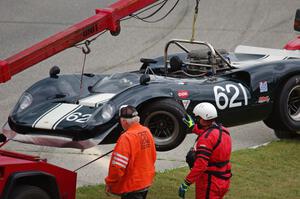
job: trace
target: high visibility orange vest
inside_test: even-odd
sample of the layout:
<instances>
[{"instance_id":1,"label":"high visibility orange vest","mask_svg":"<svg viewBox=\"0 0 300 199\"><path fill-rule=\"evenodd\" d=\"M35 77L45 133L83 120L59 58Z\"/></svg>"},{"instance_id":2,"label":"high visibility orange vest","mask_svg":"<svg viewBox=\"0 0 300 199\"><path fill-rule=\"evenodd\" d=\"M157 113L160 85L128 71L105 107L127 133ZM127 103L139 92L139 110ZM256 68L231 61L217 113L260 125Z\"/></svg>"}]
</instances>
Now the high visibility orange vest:
<instances>
[{"instance_id":1,"label":"high visibility orange vest","mask_svg":"<svg viewBox=\"0 0 300 199\"><path fill-rule=\"evenodd\" d=\"M110 191L115 194L121 194L135 191L142 190L152 185L153 180L155 175L155 170L156 152L154 140L152 135L149 129L139 124L134 124L125 132L120 136L114 149L111 159L109 169L109 173L105 180L106 185L110 187Z\"/></svg>"}]
</instances>

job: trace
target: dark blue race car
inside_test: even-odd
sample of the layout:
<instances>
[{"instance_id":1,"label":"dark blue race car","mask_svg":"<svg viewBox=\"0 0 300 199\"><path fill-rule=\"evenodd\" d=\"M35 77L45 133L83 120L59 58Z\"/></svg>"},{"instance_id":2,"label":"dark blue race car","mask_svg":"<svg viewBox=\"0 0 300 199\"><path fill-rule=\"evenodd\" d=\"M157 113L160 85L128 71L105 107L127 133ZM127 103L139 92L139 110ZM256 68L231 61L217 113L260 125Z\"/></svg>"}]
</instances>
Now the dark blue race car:
<instances>
[{"instance_id":1,"label":"dark blue race car","mask_svg":"<svg viewBox=\"0 0 300 199\"><path fill-rule=\"evenodd\" d=\"M266 53L245 52L245 46L243 52L229 53L223 50L215 50L209 43L196 41L192 42L183 40L172 40L165 46L165 56L154 59L141 59L142 65L139 70L108 75L100 74L82 74L60 75L57 66L51 69L50 76L36 83L24 92L9 116L8 122L3 129L3 133L9 138L24 142L59 147L68 147L85 149L99 144L114 143L119 136L122 130L118 122L118 110L121 105L128 104L137 107L142 123L149 127L154 136L158 150L163 151L173 149L181 143L189 131L181 120L187 113L191 115L194 107L201 102L209 102L215 105L219 113L219 121L226 126L234 126L263 120L267 126L276 130L275 132L278 137L286 137L295 136L300 129L300 66L299 53L283 51L260 50ZM170 46L174 46L181 51L169 52ZM273 61L267 60L271 56Z\"/></svg>"}]
</instances>

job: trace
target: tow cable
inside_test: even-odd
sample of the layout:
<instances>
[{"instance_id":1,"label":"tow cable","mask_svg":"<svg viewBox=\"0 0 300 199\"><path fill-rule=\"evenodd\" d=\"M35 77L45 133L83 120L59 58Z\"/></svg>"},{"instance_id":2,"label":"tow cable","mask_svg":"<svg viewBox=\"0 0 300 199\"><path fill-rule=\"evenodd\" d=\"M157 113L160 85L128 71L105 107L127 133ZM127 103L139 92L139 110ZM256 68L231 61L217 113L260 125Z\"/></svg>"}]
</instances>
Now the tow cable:
<instances>
[{"instance_id":1,"label":"tow cable","mask_svg":"<svg viewBox=\"0 0 300 199\"><path fill-rule=\"evenodd\" d=\"M200 0L196 0L196 4L194 12L193 22L192 27L192 34L191 41L194 41L195 34L196 22L198 14L199 6L199 4Z\"/></svg>"},{"instance_id":2,"label":"tow cable","mask_svg":"<svg viewBox=\"0 0 300 199\"><path fill-rule=\"evenodd\" d=\"M91 161L85 164L74 170L72 171L75 172L76 172L81 169L100 159L108 155L114 151L112 150L104 154L99 157L98 157ZM6 144L8 143L9 139L4 139L6 140L1 143L0 144L0 148ZM2 135L1 133L0 135Z\"/></svg>"},{"instance_id":3,"label":"tow cable","mask_svg":"<svg viewBox=\"0 0 300 199\"><path fill-rule=\"evenodd\" d=\"M92 41L87 40L83 43L84 45L82 48L81 46L82 52L84 55L82 69L81 71L80 86L79 94L77 102L79 102L80 97L82 94L83 82L84 68L85 70L86 59L87 55L91 52L91 50L89 46L91 42Z\"/></svg>"},{"instance_id":4,"label":"tow cable","mask_svg":"<svg viewBox=\"0 0 300 199\"><path fill-rule=\"evenodd\" d=\"M97 37L90 41L91 40L87 40L83 43L75 45L75 47L77 47L81 45L84 45L85 47L86 48L82 47L81 48L84 55L83 65L82 69L80 85L80 95L78 96L81 96L82 84L82 80L84 72L84 70L86 59L86 55L90 53L91 51L89 47L90 43L95 40L101 35L104 33L103 31L103 33L97 36ZM196 24L197 16L198 16L199 4L200 0L196 0L196 4L194 12L193 22L192 27L192 34L191 41L194 41ZM104 154L85 164L74 170L74 172L76 172L81 169L102 158L108 155L114 151L112 150ZM174 5L177 5L178 1L177 3ZM131 17L133 17L132 15Z\"/></svg>"},{"instance_id":5,"label":"tow cable","mask_svg":"<svg viewBox=\"0 0 300 199\"><path fill-rule=\"evenodd\" d=\"M78 168L73 171L76 172L81 169L85 167L98 160L108 155L114 151L112 150L108 152L93 160L89 162Z\"/></svg>"}]
</instances>

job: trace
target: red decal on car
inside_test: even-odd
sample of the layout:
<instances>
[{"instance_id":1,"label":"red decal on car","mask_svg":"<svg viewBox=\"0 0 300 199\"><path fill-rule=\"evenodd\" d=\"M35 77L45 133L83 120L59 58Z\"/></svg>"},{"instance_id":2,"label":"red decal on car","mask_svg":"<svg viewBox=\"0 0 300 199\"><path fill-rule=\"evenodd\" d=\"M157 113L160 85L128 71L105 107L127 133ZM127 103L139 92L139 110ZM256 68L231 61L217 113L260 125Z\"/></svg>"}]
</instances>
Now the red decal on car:
<instances>
[{"instance_id":1,"label":"red decal on car","mask_svg":"<svg viewBox=\"0 0 300 199\"><path fill-rule=\"evenodd\" d=\"M258 103L268 103L270 101L270 97L268 96L260 96L258 100Z\"/></svg>"},{"instance_id":2,"label":"red decal on car","mask_svg":"<svg viewBox=\"0 0 300 199\"><path fill-rule=\"evenodd\" d=\"M189 91L185 90L179 90L177 93L178 97L184 99L188 98L189 96Z\"/></svg>"}]
</instances>

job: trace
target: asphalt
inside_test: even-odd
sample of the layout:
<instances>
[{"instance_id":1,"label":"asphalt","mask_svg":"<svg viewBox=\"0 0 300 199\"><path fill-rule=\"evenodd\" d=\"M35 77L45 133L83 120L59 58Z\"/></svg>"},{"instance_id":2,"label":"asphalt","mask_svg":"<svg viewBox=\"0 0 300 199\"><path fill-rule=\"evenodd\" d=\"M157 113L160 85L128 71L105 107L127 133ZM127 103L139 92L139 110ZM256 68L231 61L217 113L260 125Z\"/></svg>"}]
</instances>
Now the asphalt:
<instances>
[{"instance_id":1,"label":"asphalt","mask_svg":"<svg viewBox=\"0 0 300 199\"><path fill-rule=\"evenodd\" d=\"M300 0L205 0L200 2L199 11L197 20L196 39L210 42L214 47L232 50L239 44L275 48L282 48L286 42L294 38L296 34L292 29L295 10L300 7ZM107 33L98 38L91 46L92 51L87 57L86 72L107 73L136 69L140 66L139 59L143 57L149 58L163 55L164 46L167 41L174 38L190 39L194 4L194 0L181 0L172 13L164 20L158 23L150 24L131 19L122 22L122 28L121 33L118 37L114 37ZM114 1L106 0L69 1L53 0L27 0L21 1L12 0L8 1L0 1L0 59L4 59L57 32L94 14L94 8L102 8ZM0 124L4 124L9 113L23 91L35 82L47 76L50 68L54 65L60 66L62 73L80 73L83 61L83 55L79 49L71 48L56 55L15 76L12 80L0 86ZM23 152L29 154L36 154L47 159L51 163L73 170L111 149L113 145L98 146L85 151L70 149L62 149L39 146L35 146L12 142L4 147L10 150ZM276 139L272 130L268 128L261 122L230 128L233 139L233 149L236 150L262 144ZM185 153L190 147L195 139L194 135L188 135L182 144L177 148L168 152L159 152L156 166L157 172L185 165L184 160ZM101 183L106 175L109 161L109 156L82 169L78 173L78 186ZM176 1L170 0L163 12L166 13Z\"/></svg>"}]
</instances>

